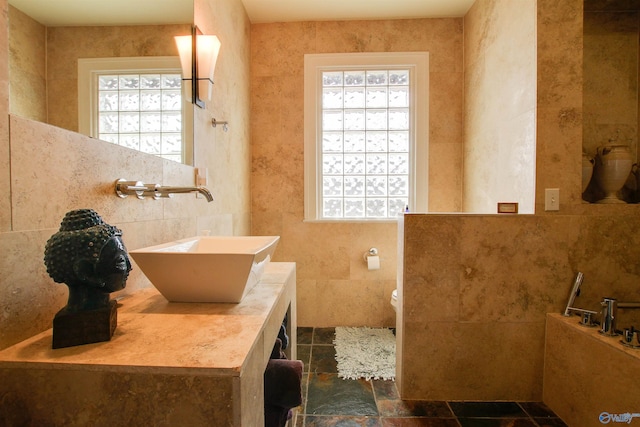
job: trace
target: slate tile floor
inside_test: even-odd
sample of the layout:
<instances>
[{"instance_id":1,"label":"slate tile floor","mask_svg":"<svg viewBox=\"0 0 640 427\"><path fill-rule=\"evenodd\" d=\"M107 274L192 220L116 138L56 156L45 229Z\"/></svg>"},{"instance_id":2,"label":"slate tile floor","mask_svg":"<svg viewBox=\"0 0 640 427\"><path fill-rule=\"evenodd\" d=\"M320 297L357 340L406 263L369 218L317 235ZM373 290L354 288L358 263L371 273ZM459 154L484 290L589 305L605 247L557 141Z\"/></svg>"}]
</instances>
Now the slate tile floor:
<instances>
[{"instance_id":1,"label":"slate tile floor","mask_svg":"<svg viewBox=\"0 0 640 427\"><path fill-rule=\"evenodd\" d=\"M294 418L289 425L296 427L434 427L566 427L565 423L543 404L538 402L478 402L406 401L400 400L394 381L344 380L338 377L333 342L335 334L335 328L298 328L297 340L298 344L297 350L298 358L304 362L305 367L303 379L303 403L295 412Z\"/></svg>"}]
</instances>

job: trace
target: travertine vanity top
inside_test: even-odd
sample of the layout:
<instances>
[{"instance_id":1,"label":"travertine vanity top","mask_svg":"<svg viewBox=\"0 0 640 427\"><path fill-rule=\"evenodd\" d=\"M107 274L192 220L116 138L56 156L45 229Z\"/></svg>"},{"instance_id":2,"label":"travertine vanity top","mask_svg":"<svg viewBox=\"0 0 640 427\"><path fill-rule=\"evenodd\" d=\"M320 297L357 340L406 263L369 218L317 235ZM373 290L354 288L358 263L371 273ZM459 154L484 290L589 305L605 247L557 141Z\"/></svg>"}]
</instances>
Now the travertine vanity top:
<instances>
[{"instance_id":1,"label":"travertine vanity top","mask_svg":"<svg viewBox=\"0 0 640 427\"><path fill-rule=\"evenodd\" d=\"M260 341L265 324L275 307L286 302L288 286L295 286L295 263L271 263L267 266L261 282L254 287L239 304L183 303L170 303L153 288L140 290L119 300L117 328L111 341L52 350L52 328L0 352L0 368L18 364L38 364L38 368L63 369L75 369L81 365L85 369L103 369L107 366L116 371L133 372L172 370L179 369L183 372L192 370L204 375L240 375L243 364L254 346L263 345Z\"/></svg>"}]
</instances>

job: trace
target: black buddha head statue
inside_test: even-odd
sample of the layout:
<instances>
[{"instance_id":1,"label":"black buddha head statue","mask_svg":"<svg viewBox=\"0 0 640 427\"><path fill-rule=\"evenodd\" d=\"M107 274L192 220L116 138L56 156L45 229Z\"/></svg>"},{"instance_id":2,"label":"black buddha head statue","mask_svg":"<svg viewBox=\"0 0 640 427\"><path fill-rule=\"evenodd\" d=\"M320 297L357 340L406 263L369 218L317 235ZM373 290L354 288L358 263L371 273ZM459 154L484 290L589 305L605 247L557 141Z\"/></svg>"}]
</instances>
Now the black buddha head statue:
<instances>
[{"instance_id":1,"label":"black buddha head statue","mask_svg":"<svg viewBox=\"0 0 640 427\"><path fill-rule=\"evenodd\" d=\"M123 233L116 227L106 224L96 212L90 209L81 209L68 212L62 221L59 231L50 238L46 244L44 261L49 274L56 283L65 283L69 288L69 299L64 311L73 312L103 308L109 305L109 294L124 289L131 267L131 263L121 238Z\"/></svg>"}]
</instances>

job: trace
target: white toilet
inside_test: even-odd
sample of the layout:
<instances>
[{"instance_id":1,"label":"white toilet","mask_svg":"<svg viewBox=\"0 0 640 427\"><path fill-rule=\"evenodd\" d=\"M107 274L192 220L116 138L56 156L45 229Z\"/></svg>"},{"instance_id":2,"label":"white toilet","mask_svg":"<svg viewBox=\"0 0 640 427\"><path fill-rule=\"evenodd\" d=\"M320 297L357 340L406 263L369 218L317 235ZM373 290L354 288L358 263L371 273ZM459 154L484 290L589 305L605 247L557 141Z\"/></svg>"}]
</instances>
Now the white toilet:
<instances>
[{"instance_id":1,"label":"white toilet","mask_svg":"<svg viewBox=\"0 0 640 427\"><path fill-rule=\"evenodd\" d=\"M391 304L395 312L396 311L397 313L397 289L395 289L392 291L391 300Z\"/></svg>"}]
</instances>

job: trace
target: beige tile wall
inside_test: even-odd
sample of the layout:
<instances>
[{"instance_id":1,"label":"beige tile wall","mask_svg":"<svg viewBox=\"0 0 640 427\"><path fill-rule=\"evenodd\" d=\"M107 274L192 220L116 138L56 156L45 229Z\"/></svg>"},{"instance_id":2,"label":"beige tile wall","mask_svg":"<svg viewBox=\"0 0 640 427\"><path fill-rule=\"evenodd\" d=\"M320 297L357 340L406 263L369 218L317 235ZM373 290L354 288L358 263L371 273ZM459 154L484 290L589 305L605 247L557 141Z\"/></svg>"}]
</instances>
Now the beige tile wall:
<instances>
[{"instance_id":1,"label":"beige tile wall","mask_svg":"<svg viewBox=\"0 0 640 427\"><path fill-rule=\"evenodd\" d=\"M233 235L246 235L251 233L250 196L251 146L250 131L250 24L241 0L194 0L195 24L206 34L214 34L218 36L222 44L215 71L212 99L207 104L207 110L195 108L195 133L197 142L195 146L195 166L199 168L207 168L210 188L215 192L217 214L225 214L232 229ZM230 123L227 133L220 126L213 128L210 123L212 118Z\"/></svg>"},{"instance_id":2,"label":"beige tile wall","mask_svg":"<svg viewBox=\"0 0 640 427\"><path fill-rule=\"evenodd\" d=\"M394 314L389 302L396 280L396 224L320 223L303 223L303 76L304 54L318 53L420 51L430 51L430 126L429 202L430 210L444 212L459 211L461 207L462 119L462 19L426 19L391 21L358 21L282 23L253 25L251 29L252 149L252 234L280 234L282 238L275 259L296 262L298 271L298 320L300 326L324 326L347 325L390 326L394 324ZM368 271L362 257L370 247L378 248L381 258L381 270Z\"/></svg>"},{"instance_id":3,"label":"beige tile wall","mask_svg":"<svg viewBox=\"0 0 640 427\"><path fill-rule=\"evenodd\" d=\"M9 108L9 68L8 61L0 60L0 183L8 183L10 178L10 157L9 136L8 132L9 128L8 116ZM11 227L11 195L9 191L0 192L0 233L9 231ZM9 52L8 31L0 31L0 58L8 58ZM8 4L7 0L0 0L0 19L8 16ZM3 28L7 28L6 24Z\"/></svg>"},{"instance_id":4,"label":"beige tile wall","mask_svg":"<svg viewBox=\"0 0 640 427\"><path fill-rule=\"evenodd\" d=\"M10 90L11 95L10 102L12 113L34 120L46 122L47 118L46 71L46 27L12 6L9 6L9 32L10 74L12 84Z\"/></svg>"},{"instance_id":5,"label":"beige tile wall","mask_svg":"<svg viewBox=\"0 0 640 427\"><path fill-rule=\"evenodd\" d=\"M592 212L595 207L582 203L581 193L582 111L582 57L583 34L582 30L583 0L572 0L560 2L549 0L537 0L537 79L536 144L536 214L580 214ZM545 188L560 188L560 212L544 212Z\"/></svg>"},{"instance_id":6,"label":"beige tile wall","mask_svg":"<svg viewBox=\"0 0 640 427\"><path fill-rule=\"evenodd\" d=\"M563 1L537 0L537 166L536 214L512 216L488 215L405 215L404 277L401 336L401 396L406 399L541 400L544 353L545 313L563 310L576 271L584 271L585 279L576 306L598 311L600 299L609 294L626 301L639 299L640 270L638 266L640 222L639 205L603 206L586 204L581 201L580 172L582 137L582 0ZM544 212L544 188L559 187L561 191L560 212ZM620 326L639 325L638 313L628 310L620 313Z\"/></svg>"},{"instance_id":7,"label":"beige tile wall","mask_svg":"<svg viewBox=\"0 0 640 427\"><path fill-rule=\"evenodd\" d=\"M123 239L129 250L195 234L205 229L224 235L249 233L249 177L250 161L248 113L249 107L249 23L240 0L205 1L225 13L213 19L210 15L196 16L197 22L217 33L223 42L224 53L220 56L217 71L216 100L207 104L207 109L196 111L195 126L197 158L196 166L208 169L208 187L217 199L211 204L192 195L179 195L167 200L119 199L113 191L114 181L120 177L170 185L194 185L194 168L164 160L83 136L60 128L12 115L9 132L8 40L6 32L0 32L0 182L5 191L0 196L0 251L3 255L0 265L0 298L3 302L3 314L0 318L0 349L50 327L53 316L66 302L66 286L54 283L47 275L43 264L44 246L49 237L55 233L64 214L71 209L94 208L109 223L123 229ZM124 293L150 285L135 265ZM211 117L220 113L219 119L228 119L231 123L228 134L210 126ZM7 0L0 0L1 18L5 29L7 21Z\"/></svg>"},{"instance_id":8,"label":"beige tile wall","mask_svg":"<svg viewBox=\"0 0 640 427\"><path fill-rule=\"evenodd\" d=\"M637 10L613 11L588 11L584 11L584 126L584 148L589 155L595 156L597 147L605 144L611 139L617 138L618 143L629 144L634 156L637 151L638 121L638 66L639 18Z\"/></svg>"},{"instance_id":9,"label":"beige tile wall","mask_svg":"<svg viewBox=\"0 0 640 427\"><path fill-rule=\"evenodd\" d=\"M563 311L576 271L582 271L585 276L581 294L576 300L576 306L596 311L603 296L613 295L623 301L637 301L640 270L637 260L640 255L640 223L636 210L614 217L607 215L528 215L524 216L474 215L445 216L405 214L404 283L401 293L403 306L401 395L406 399L467 400L540 400L542 396L542 379L545 320L546 313ZM619 310L619 327L640 325L637 310Z\"/></svg>"},{"instance_id":10,"label":"beige tile wall","mask_svg":"<svg viewBox=\"0 0 640 427\"><path fill-rule=\"evenodd\" d=\"M465 16L464 21L465 63L464 180L464 192L463 211L473 213L496 213L498 202L519 202L519 213L534 213L535 166L536 50L536 1L490 0L477 0Z\"/></svg>"}]
</instances>

